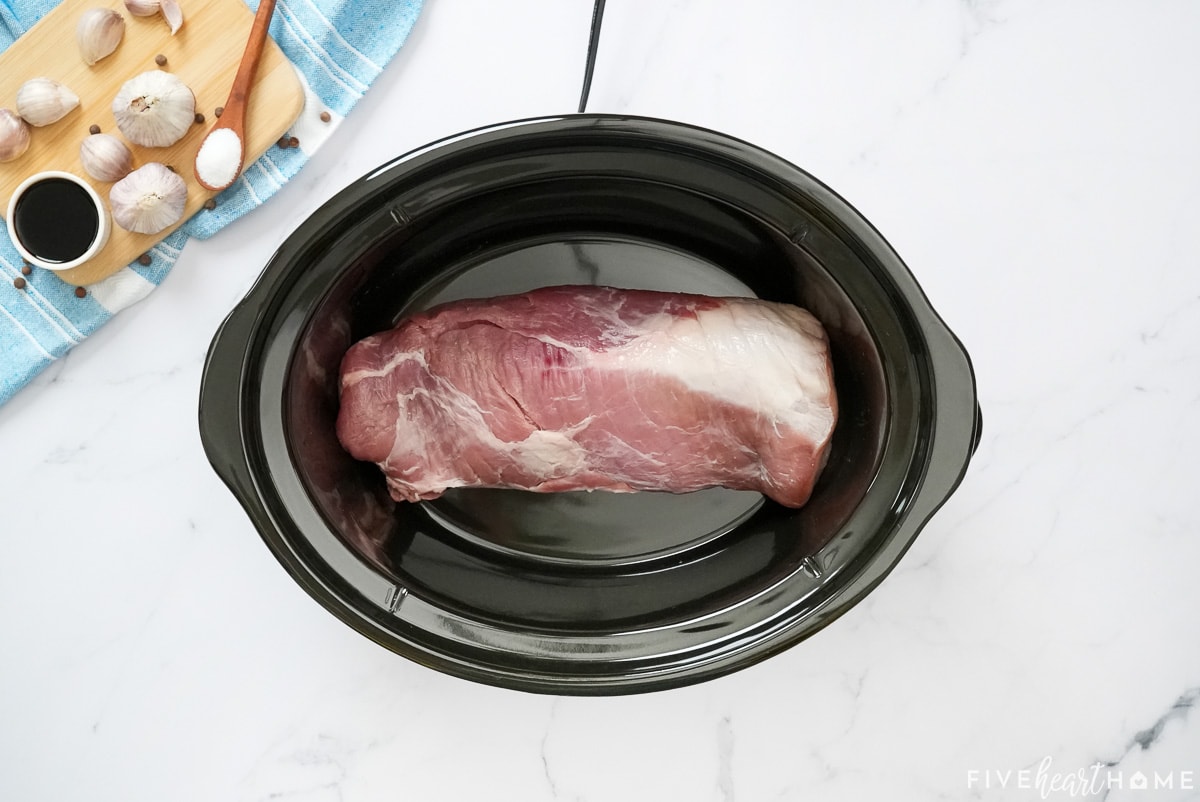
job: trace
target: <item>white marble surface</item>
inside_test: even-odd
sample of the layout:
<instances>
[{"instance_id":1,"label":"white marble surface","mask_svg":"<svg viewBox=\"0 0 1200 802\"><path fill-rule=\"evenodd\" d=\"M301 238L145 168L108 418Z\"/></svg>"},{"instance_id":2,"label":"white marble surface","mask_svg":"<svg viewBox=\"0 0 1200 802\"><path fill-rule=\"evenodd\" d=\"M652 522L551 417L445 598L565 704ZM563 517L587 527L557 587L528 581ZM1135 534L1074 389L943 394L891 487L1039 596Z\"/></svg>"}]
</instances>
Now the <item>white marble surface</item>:
<instances>
[{"instance_id":1,"label":"white marble surface","mask_svg":"<svg viewBox=\"0 0 1200 802\"><path fill-rule=\"evenodd\" d=\"M1200 798L1200 469L1200 262L1195 245L1200 208L1199 4L1190 1L912 0L834 3L610 0L590 110L662 116L716 128L767 147L811 171L862 210L895 246L974 358L986 421L983 442L964 483L882 587L832 628L764 664L694 688L609 699L552 698L481 687L416 666L377 647L328 615L287 577L207 464L197 435L196 402L203 358L214 330L290 230L345 184L404 150L481 123L574 110L591 7L587 0L430 0L407 47L297 179L266 206L206 242L192 242L165 284L51 368L0 410L0 763L0 800L353 802L368 800L1027 800L1042 799L1176 800Z\"/></svg>"}]
</instances>

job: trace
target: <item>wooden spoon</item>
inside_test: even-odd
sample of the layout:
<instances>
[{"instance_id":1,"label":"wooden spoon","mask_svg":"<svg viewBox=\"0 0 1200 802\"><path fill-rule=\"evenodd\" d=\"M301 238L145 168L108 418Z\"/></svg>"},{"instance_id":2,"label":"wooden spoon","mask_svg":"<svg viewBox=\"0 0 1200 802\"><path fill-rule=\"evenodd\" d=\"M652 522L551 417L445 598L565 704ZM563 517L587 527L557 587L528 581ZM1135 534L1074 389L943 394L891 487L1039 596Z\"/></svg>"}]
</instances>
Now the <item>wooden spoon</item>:
<instances>
[{"instance_id":1,"label":"wooden spoon","mask_svg":"<svg viewBox=\"0 0 1200 802\"><path fill-rule=\"evenodd\" d=\"M277 0L260 0L252 25L246 47L228 97L220 116L201 144L197 154L194 170L196 179L206 189L220 191L232 184L242 172L245 156L245 124L246 108L257 68L266 40L270 22Z\"/></svg>"}]
</instances>

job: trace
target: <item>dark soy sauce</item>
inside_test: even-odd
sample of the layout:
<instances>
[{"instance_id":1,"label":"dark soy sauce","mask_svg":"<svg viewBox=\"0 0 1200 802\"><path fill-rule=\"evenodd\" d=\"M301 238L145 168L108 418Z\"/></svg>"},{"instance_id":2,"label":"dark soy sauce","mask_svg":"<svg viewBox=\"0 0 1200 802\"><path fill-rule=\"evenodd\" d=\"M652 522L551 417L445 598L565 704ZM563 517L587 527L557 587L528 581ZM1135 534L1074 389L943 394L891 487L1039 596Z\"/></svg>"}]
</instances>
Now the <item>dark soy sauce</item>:
<instances>
[{"instance_id":1,"label":"dark soy sauce","mask_svg":"<svg viewBox=\"0 0 1200 802\"><path fill-rule=\"evenodd\" d=\"M14 208L12 224L17 237L25 248L38 259L47 263L67 263L83 255L93 243L99 231L99 217L94 202L84 188L69 180L61 178L48 178L29 187L21 196Z\"/></svg>"}]
</instances>

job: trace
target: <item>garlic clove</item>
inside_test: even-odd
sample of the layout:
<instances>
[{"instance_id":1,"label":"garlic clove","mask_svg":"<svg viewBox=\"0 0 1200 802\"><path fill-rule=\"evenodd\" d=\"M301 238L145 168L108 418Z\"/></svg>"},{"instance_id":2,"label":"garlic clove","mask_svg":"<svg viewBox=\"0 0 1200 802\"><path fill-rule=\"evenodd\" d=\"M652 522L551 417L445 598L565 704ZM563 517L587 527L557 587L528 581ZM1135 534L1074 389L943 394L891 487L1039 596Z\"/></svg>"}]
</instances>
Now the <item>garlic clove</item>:
<instances>
[{"instance_id":1,"label":"garlic clove","mask_svg":"<svg viewBox=\"0 0 1200 802\"><path fill-rule=\"evenodd\" d=\"M0 162L7 162L19 158L29 148L31 137L27 123L18 115L9 109L0 109Z\"/></svg>"},{"instance_id":2,"label":"garlic clove","mask_svg":"<svg viewBox=\"0 0 1200 802\"><path fill-rule=\"evenodd\" d=\"M174 74L158 70L152 70L133 77L122 86L112 103L112 111L122 134L135 144L147 147L165 147L173 144L183 137L195 121L195 98L191 90Z\"/></svg>"},{"instance_id":3,"label":"garlic clove","mask_svg":"<svg viewBox=\"0 0 1200 802\"><path fill-rule=\"evenodd\" d=\"M159 13L160 9L160 5L159 0L125 0L124 4L126 8L132 15L141 17L150 16Z\"/></svg>"},{"instance_id":4,"label":"garlic clove","mask_svg":"<svg viewBox=\"0 0 1200 802\"><path fill-rule=\"evenodd\" d=\"M112 186L109 197L113 220L124 229L135 233L156 234L180 220L186 204L187 188L183 179L161 163L151 162L133 171Z\"/></svg>"},{"instance_id":5,"label":"garlic clove","mask_svg":"<svg viewBox=\"0 0 1200 802\"><path fill-rule=\"evenodd\" d=\"M94 179L105 182L116 182L127 176L132 171L132 155L128 147L119 139L109 134L100 133L87 136L80 145L80 160L86 172Z\"/></svg>"},{"instance_id":6,"label":"garlic clove","mask_svg":"<svg viewBox=\"0 0 1200 802\"><path fill-rule=\"evenodd\" d=\"M76 29L76 36L81 56L87 65L93 65L102 59L113 53L122 40L125 29L125 21L123 16L114 10L106 8L90 8L79 17Z\"/></svg>"},{"instance_id":7,"label":"garlic clove","mask_svg":"<svg viewBox=\"0 0 1200 802\"><path fill-rule=\"evenodd\" d=\"M17 113L31 125L40 127L56 122L79 105L79 97L60 83L47 77L38 77L26 81L18 90L16 102Z\"/></svg>"},{"instance_id":8,"label":"garlic clove","mask_svg":"<svg viewBox=\"0 0 1200 802\"><path fill-rule=\"evenodd\" d=\"M183 13L179 4L174 0L161 0L160 4L160 8L162 15L169 25L172 36L178 31L183 24Z\"/></svg>"},{"instance_id":9,"label":"garlic clove","mask_svg":"<svg viewBox=\"0 0 1200 802\"><path fill-rule=\"evenodd\" d=\"M135 16L144 17L160 14L169 26L172 36L183 26L184 19L182 9L177 0L124 0L124 4L129 13Z\"/></svg>"}]
</instances>

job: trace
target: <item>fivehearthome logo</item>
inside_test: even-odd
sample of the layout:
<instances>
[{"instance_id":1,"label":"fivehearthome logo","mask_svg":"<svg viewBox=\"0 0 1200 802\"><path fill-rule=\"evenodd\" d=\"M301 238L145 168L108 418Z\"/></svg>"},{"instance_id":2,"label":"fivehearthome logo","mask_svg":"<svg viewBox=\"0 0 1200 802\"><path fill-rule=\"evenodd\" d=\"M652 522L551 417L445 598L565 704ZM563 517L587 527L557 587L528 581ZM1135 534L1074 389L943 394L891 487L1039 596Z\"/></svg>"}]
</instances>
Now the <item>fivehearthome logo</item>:
<instances>
[{"instance_id":1,"label":"fivehearthome logo","mask_svg":"<svg viewBox=\"0 0 1200 802\"><path fill-rule=\"evenodd\" d=\"M1052 757L1048 756L1040 761L1036 768L1014 769L967 769L966 774L967 790L1005 792L1022 791L1042 800L1102 798L1113 792L1122 790L1145 792L1188 791L1198 789L1196 771L1192 769L1171 770L1135 771L1123 770L1120 766L1098 763L1072 771L1059 770L1054 767Z\"/></svg>"}]
</instances>

